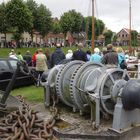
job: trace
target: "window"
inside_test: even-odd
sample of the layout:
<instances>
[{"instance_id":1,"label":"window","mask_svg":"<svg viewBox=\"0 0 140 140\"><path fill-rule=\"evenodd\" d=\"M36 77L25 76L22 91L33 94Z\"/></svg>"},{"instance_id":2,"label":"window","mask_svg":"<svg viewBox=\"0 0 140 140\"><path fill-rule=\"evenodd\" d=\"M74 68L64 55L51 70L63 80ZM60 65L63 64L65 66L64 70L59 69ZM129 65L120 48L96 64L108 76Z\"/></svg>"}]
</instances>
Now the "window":
<instances>
[{"instance_id":1,"label":"window","mask_svg":"<svg viewBox=\"0 0 140 140\"><path fill-rule=\"evenodd\" d=\"M0 60L0 71L3 70L9 70L9 66L8 66L7 62L2 60L1 62Z\"/></svg>"}]
</instances>

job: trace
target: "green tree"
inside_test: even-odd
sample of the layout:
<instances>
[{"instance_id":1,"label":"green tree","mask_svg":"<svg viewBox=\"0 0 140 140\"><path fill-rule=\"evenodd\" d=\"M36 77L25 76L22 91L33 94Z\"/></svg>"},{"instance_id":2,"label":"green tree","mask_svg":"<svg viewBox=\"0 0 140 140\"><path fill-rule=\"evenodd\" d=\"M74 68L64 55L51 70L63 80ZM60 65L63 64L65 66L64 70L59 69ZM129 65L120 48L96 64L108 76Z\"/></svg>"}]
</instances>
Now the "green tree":
<instances>
[{"instance_id":1,"label":"green tree","mask_svg":"<svg viewBox=\"0 0 140 140\"><path fill-rule=\"evenodd\" d=\"M61 31L60 23L58 22L54 22L52 26L52 32L55 34L62 32Z\"/></svg>"},{"instance_id":2,"label":"green tree","mask_svg":"<svg viewBox=\"0 0 140 140\"><path fill-rule=\"evenodd\" d=\"M90 15L89 17L85 17L84 19L85 23L84 21L85 26L84 24L85 28L85 31L87 35L87 39L90 40L91 40L92 36L92 17Z\"/></svg>"},{"instance_id":3,"label":"green tree","mask_svg":"<svg viewBox=\"0 0 140 140\"><path fill-rule=\"evenodd\" d=\"M6 34L9 30L10 26L8 22L7 23L6 12L6 6L3 2L1 5L0 3L0 32L4 34L5 36L5 43L6 41Z\"/></svg>"},{"instance_id":4,"label":"green tree","mask_svg":"<svg viewBox=\"0 0 140 140\"><path fill-rule=\"evenodd\" d=\"M104 34L105 38L105 45L110 44L112 41L113 32L111 30L107 30Z\"/></svg>"},{"instance_id":5,"label":"green tree","mask_svg":"<svg viewBox=\"0 0 140 140\"><path fill-rule=\"evenodd\" d=\"M45 7L42 3L37 9L37 14L35 18L35 28L39 33L40 31L40 33L43 37L50 31L52 22L51 14L50 10L46 8L46 5Z\"/></svg>"},{"instance_id":6,"label":"green tree","mask_svg":"<svg viewBox=\"0 0 140 140\"><path fill-rule=\"evenodd\" d=\"M112 40L114 42L118 41L117 40L117 36L115 32Z\"/></svg>"},{"instance_id":7,"label":"green tree","mask_svg":"<svg viewBox=\"0 0 140 140\"><path fill-rule=\"evenodd\" d=\"M95 34L95 39L97 39L97 37L103 33L105 26L105 25L102 20L94 18L94 27L95 31L94 36ZM84 30L87 34L87 37L90 41L92 37L92 17L90 16L86 17L84 19L84 23L83 27L84 25Z\"/></svg>"},{"instance_id":8,"label":"green tree","mask_svg":"<svg viewBox=\"0 0 140 140\"><path fill-rule=\"evenodd\" d=\"M105 26L105 25L102 20L98 19L95 18L95 38L96 38L101 34L103 33Z\"/></svg>"},{"instance_id":9,"label":"green tree","mask_svg":"<svg viewBox=\"0 0 140 140\"><path fill-rule=\"evenodd\" d=\"M7 3L6 9L7 17L8 21L11 25L12 26L18 29L20 33L24 33L22 32L26 31L28 32L31 29L33 25L32 22L33 24L33 19L31 11L30 11L25 3L21 0L11 0L11 1Z\"/></svg>"},{"instance_id":10,"label":"green tree","mask_svg":"<svg viewBox=\"0 0 140 140\"><path fill-rule=\"evenodd\" d=\"M25 30L25 32L29 32L32 29L33 25L33 20L31 11L30 11L25 3L21 0L12 0L8 2L6 6L6 13L7 21L13 28L15 32L15 34L21 36L21 35ZM18 45L19 40L19 37L15 38Z\"/></svg>"},{"instance_id":11,"label":"green tree","mask_svg":"<svg viewBox=\"0 0 140 140\"><path fill-rule=\"evenodd\" d=\"M72 33L80 33L78 32L82 31L82 27L83 15L82 17L81 13L79 13L74 10L71 10L67 12L62 15L60 19L60 23L63 33L65 34L69 31Z\"/></svg>"},{"instance_id":12,"label":"green tree","mask_svg":"<svg viewBox=\"0 0 140 140\"><path fill-rule=\"evenodd\" d=\"M132 45L133 46L137 46L138 42L137 38L138 34L139 33L135 30L134 30L132 31L131 32L131 37L132 43L131 41Z\"/></svg>"},{"instance_id":13,"label":"green tree","mask_svg":"<svg viewBox=\"0 0 140 140\"><path fill-rule=\"evenodd\" d=\"M37 12L38 4L33 0L27 0L26 4L28 8L31 12L33 17L33 26L31 30L29 32L31 36L31 37L33 41L33 31L37 29L34 28L37 27L36 22L37 16Z\"/></svg>"}]
</instances>

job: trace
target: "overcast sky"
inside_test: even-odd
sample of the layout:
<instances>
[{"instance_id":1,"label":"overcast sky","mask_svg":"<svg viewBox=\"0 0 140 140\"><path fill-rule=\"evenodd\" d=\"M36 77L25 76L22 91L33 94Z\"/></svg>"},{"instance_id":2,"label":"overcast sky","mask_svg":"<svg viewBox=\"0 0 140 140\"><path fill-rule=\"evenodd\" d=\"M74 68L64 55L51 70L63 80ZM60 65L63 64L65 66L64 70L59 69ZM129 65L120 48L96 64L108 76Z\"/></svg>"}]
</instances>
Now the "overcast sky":
<instances>
[{"instance_id":1,"label":"overcast sky","mask_svg":"<svg viewBox=\"0 0 140 140\"><path fill-rule=\"evenodd\" d=\"M129 28L129 0L95 0L95 16L103 21L108 29L110 29L113 31L117 32L121 30L123 28ZM63 13L68 11L69 10L74 9L78 12L80 12L83 16L87 16L91 15L91 0L36 0L36 2L40 4L41 3L45 5L52 13L52 16L55 17L60 17ZM132 29L134 29L140 32L140 0L131 0L132 12L131 11L132 19Z\"/></svg>"},{"instance_id":2,"label":"overcast sky","mask_svg":"<svg viewBox=\"0 0 140 140\"><path fill-rule=\"evenodd\" d=\"M99 19L103 20L103 21L108 29L110 29L113 31L117 32L121 30L123 28L129 28L129 0L95 0L95 17L99 18ZM91 14L91 0L34 0L39 4L43 4L52 12L52 16L60 18L61 14L62 16L64 12L68 12L70 10L74 9L78 12L79 12L84 16L90 16ZM132 19L132 29L134 29L140 32L140 0L131 0L132 12L131 11ZM0 2L5 1L10 1L8 0L0 0Z\"/></svg>"}]
</instances>

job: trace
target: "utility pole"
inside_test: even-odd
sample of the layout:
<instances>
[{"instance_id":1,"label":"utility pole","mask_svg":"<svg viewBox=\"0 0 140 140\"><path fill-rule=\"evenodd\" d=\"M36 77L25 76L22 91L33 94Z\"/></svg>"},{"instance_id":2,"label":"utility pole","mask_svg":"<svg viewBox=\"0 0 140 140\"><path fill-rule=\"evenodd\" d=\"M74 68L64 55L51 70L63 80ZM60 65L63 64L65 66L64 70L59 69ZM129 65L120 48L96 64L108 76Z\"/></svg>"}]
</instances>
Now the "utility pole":
<instances>
[{"instance_id":1,"label":"utility pole","mask_svg":"<svg viewBox=\"0 0 140 140\"><path fill-rule=\"evenodd\" d=\"M94 34L95 36L94 31L94 21L95 23L94 18L94 0L92 0L92 51L94 51L94 43L95 37Z\"/></svg>"},{"instance_id":2,"label":"utility pole","mask_svg":"<svg viewBox=\"0 0 140 140\"><path fill-rule=\"evenodd\" d=\"M131 54L132 52L131 39L131 0L129 0L129 50Z\"/></svg>"}]
</instances>

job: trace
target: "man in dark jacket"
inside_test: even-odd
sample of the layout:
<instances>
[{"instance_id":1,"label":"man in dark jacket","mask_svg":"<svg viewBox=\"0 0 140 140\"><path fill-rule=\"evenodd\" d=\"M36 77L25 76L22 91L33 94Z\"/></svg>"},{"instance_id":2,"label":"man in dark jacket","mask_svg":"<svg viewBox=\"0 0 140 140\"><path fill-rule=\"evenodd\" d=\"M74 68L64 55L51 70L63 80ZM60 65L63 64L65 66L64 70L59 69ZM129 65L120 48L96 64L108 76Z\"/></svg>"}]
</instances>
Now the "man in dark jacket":
<instances>
[{"instance_id":1,"label":"man in dark jacket","mask_svg":"<svg viewBox=\"0 0 140 140\"><path fill-rule=\"evenodd\" d=\"M65 59L65 55L62 51L60 46L59 43L56 47L56 50L52 53L50 61L51 68L58 64L58 63L64 59Z\"/></svg>"},{"instance_id":2,"label":"man in dark jacket","mask_svg":"<svg viewBox=\"0 0 140 140\"><path fill-rule=\"evenodd\" d=\"M25 55L24 57L23 55L23 60L25 60L27 62L28 66L32 66L32 57L30 53L30 51L27 51Z\"/></svg>"},{"instance_id":3,"label":"man in dark jacket","mask_svg":"<svg viewBox=\"0 0 140 140\"><path fill-rule=\"evenodd\" d=\"M101 62L106 65L111 66L109 67L114 66L112 67L117 66L118 66L118 55L113 49L113 45L112 44L108 44L107 47L107 52L103 57Z\"/></svg>"},{"instance_id":4,"label":"man in dark jacket","mask_svg":"<svg viewBox=\"0 0 140 140\"><path fill-rule=\"evenodd\" d=\"M87 61L88 61L86 53L82 50L83 46L82 42L81 44L80 42L77 47L79 48L73 53L72 60L81 60L86 62Z\"/></svg>"}]
</instances>

